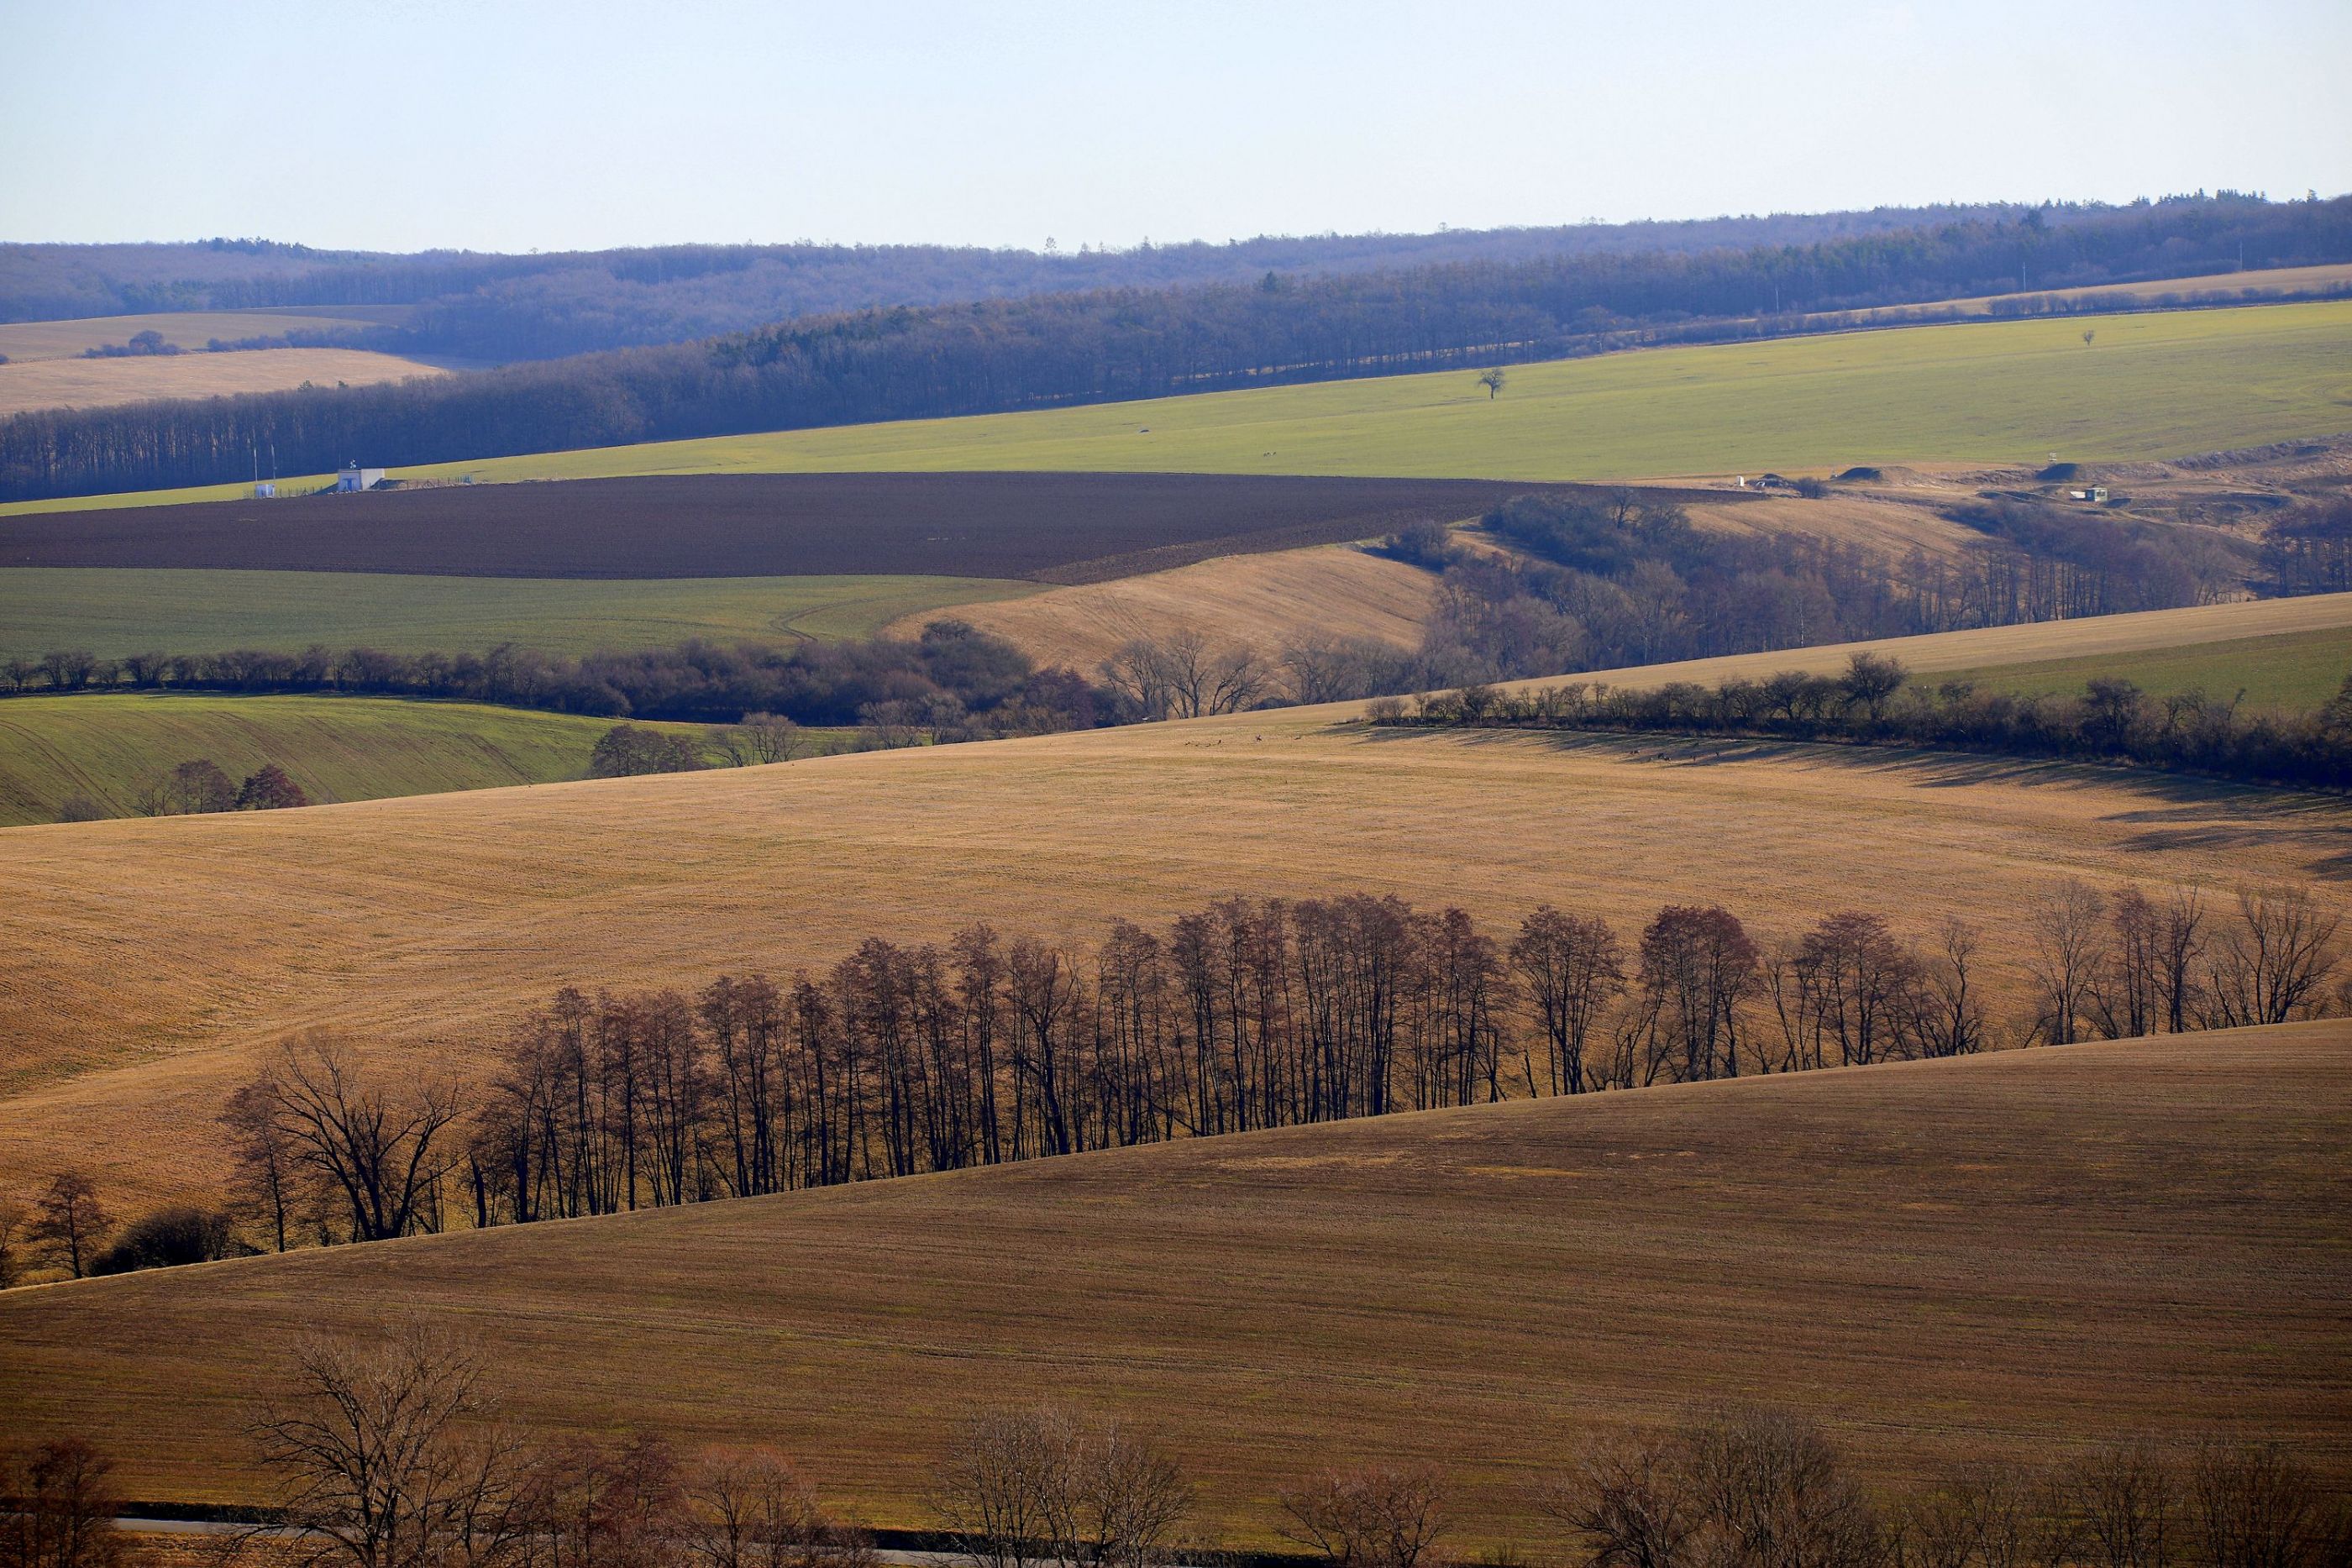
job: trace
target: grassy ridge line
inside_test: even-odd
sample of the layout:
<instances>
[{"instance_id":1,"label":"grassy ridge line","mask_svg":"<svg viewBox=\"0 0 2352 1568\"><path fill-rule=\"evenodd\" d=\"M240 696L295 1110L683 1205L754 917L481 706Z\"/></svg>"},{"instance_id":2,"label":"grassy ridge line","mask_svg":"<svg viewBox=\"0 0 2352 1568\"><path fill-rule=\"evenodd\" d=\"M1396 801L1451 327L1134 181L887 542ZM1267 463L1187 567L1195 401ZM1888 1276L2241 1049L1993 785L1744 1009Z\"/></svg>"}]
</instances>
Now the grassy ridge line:
<instances>
[{"instance_id":1,"label":"grassy ridge line","mask_svg":"<svg viewBox=\"0 0 2352 1568\"><path fill-rule=\"evenodd\" d=\"M1491 402L1466 371L1364 379L1085 407L685 441L406 467L403 475L504 480L719 472L1030 470L1276 474L1570 481L1948 461L2041 464L2052 449L2077 461L2143 460L2336 432L2352 423L2352 302L2320 302L2095 318L2096 344L2084 345L2084 318L1889 328L1745 344L1648 350L1511 368L1505 393ZM0 514L235 497L243 486L215 486L0 506Z\"/></svg>"},{"instance_id":2,"label":"grassy ridge line","mask_svg":"<svg viewBox=\"0 0 2352 1568\"><path fill-rule=\"evenodd\" d=\"M2122 678L2159 698L2195 690L2225 701L2242 693L2245 711L2289 715L2309 713L2335 696L2352 670L2352 629L2330 629L2252 637L2181 647L1948 672L1938 678L1967 681L1987 690L2026 695L2079 693L2093 678Z\"/></svg>"},{"instance_id":3,"label":"grassy ridge line","mask_svg":"<svg viewBox=\"0 0 2352 1568\"><path fill-rule=\"evenodd\" d=\"M2058 876L2224 889L2248 880L2346 883L2344 802L2115 770L1982 758L1508 735L1377 732L1344 726L1357 704L976 745L818 758L789 767L379 800L302 812L59 826L0 834L0 1008L18 1071L0 1090L0 1189L83 1164L127 1205L201 1195L220 1179L211 1118L267 1042L293 1029L328 1028L383 1061L474 1063L479 1047L563 985L701 985L723 973L830 964L869 936L941 943L970 923L1091 943L1115 915L1152 925L1238 890L1310 895L1360 888L1507 923L1545 900L1637 930L1664 898L1727 904L1765 936L1790 936L1831 909L1879 908L1922 938L1948 913L1985 930L1988 994L2017 998L2030 937L2017 912ZM2057 656L2072 637L2105 651L2352 622L2352 594L2139 616L1910 640L1895 649L1921 670ZM1844 650L1614 673L1620 682L1843 665Z\"/></svg>"},{"instance_id":4,"label":"grassy ridge line","mask_svg":"<svg viewBox=\"0 0 2352 1568\"><path fill-rule=\"evenodd\" d=\"M184 694L88 694L0 701L0 828L54 821L67 796L84 792L115 816L134 815L136 791L153 773L184 760L208 757L235 779L271 761L284 768L316 802L329 802L556 781L585 778L591 749L613 721L470 704L348 696L217 696ZM656 725L652 727L699 737L698 726Z\"/></svg>"},{"instance_id":5,"label":"grassy ridge line","mask_svg":"<svg viewBox=\"0 0 2352 1568\"><path fill-rule=\"evenodd\" d=\"M1645 689L1684 680L1708 685L1730 678L1758 678L1784 670L1834 674L1857 652L1885 653L1901 660L1916 674L1967 674L1985 678L1997 667L2077 663L2100 665L2167 650L2200 650L2191 659L2215 658L2233 664L2261 651L2243 647L2232 653L2204 653L2208 647L2289 635L2325 634L2352 628L2352 592L2221 603L1693 660L1573 675L1505 683L1506 690L1525 691L1557 684L1563 679ZM1345 703L1297 712L1341 718L1361 716L1362 703Z\"/></svg>"},{"instance_id":6,"label":"grassy ridge line","mask_svg":"<svg viewBox=\"0 0 2352 1568\"><path fill-rule=\"evenodd\" d=\"M545 1432L647 1426L684 1444L775 1442L835 1506L884 1525L921 1524L923 1469L952 1416L976 1405L1051 1396L1122 1416L1167 1443L1200 1480L1204 1526L1234 1544L1267 1542L1278 1486L1326 1465L1362 1458L1443 1464L1461 1485L1462 1546L1529 1542L1526 1481L1597 1432L1663 1420L1727 1395L1793 1404L1838 1433L1867 1484L1907 1485L1959 1458L2061 1461L2122 1435L2179 1440L2210 1429L2283 1439L2338 1484L2352 1474L2341 1168L2352 1150L2352 1029L2332 1022L1837 1071L1330 1124L661 1211L257 1259L0 1294L0 1406L32 1423L72 1422L120 1458L135 1495L222 1504L256 1497L239 1432L252 1390L296 1333L415 1313L478 1335L526 1425Z\"/></svg>"},{"instance_id":7,"label":"grassy ridge line","mask_svg":"<svg viewBox=\"0 0 2352 1568\"><path fill-rule=\"evenodd\" d=\"M483 649L504 642L565 655L667 645L693 637L772 643L868 637L892 621L967 603L1037 593L1035 583L962 578L850 576L616 580L421 576L366 573L70 568L0 568L0 658L83 647L109 658L149 651L207 653L242 647L298 651L318 643L335 648L363 645L406 653Z\"/></svg>"}]
</instances>

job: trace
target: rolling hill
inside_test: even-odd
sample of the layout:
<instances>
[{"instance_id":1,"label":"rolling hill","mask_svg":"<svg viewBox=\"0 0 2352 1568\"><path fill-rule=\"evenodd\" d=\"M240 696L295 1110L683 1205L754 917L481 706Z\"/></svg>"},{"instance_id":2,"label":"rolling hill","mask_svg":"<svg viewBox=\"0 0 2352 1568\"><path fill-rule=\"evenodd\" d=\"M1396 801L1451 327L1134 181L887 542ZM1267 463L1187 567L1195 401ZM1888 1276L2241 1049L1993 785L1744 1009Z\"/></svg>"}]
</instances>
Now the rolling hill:
<instances>
[{"instance_id":1,"label":"rolling hill","mask_svg":"<svg viewBox=\"0 0 2352 1568\"><path fill-rule=\"evenodd\" d=\"M969 922L1090 940L1117 915L1151 923L1233 891L1304 895L1364 888L1505 921L1546 900L1638 925L1663 901L1722 901L1767 936L1790 934L1835 908L1880 909L1916 936L1949 913L1984 927L1990 983L2012 1000L2027 937L2018 912L2058 877L2228 887L2248 880L2319 882L2332 899L2352 872L2352 810L2339 800L2086 768L1831 747L1366 730L1346 705L701 774L356 803L298 812L58 826L0 834L0 1014L12 1019L13 1051L0 1097L0 1186L86 1162L124 1207L212 1189L221 1169L211 1118L268 1041L299 1028L336 1031L376 1061L476 1061L480 1043L562 986L698 985L722 973L830 964L868 934L940 941ZM1923 673L2352 625L2352 596L2337 595L1949 634L1886 644ZM1819 649L1612 673L1623 684L1843 664L1846 650Z\"/></svg>"},{"instance_id":2,"label":"rolling hill","mask_svg":"<svg viewBox=\"0 0 2352 1568\"><path fill-rule=\"evenodd\" d=\"M1858 464L2030 464L2149 459L2336 433L2351 425L2352 300L2102 317L2088 346L2079 319L2007 320L1888 329L1742 344L1645 350L1510 368L1507 390L1492 402L1466 371L1283 386L1121 403L683 441L416 466L404 475L500 480L716 473L1011 470L1484 477L1534 482L1834 469ZM2 514L231 498L236 486L0 505Z\"/></svg>"},{"instance_id":3,"label":"rolling hill","mask_svg":"<svg viewBox=\"0 0 2352 1568\"><path fill-rule=\"evenodd\" d=\"M1169 1444L1198 1479L1206 1534L1270 1545L1278 1486L1352 1459L1432 1460L1453 1473L1466 1546L1529 1545L1526 1486L1592 1437L1732 1396L1789 1403L1828 1425L1874 1486L1912 1482L1963 1458L2051 1461L2128 1435L2182 1440L2209 1431L2284 1439L2339 1487L2352 1473L2351 1260L2342 1231L2352 1124L2352 1028L2341 1020L1399 1115L673 1209L219 1263L0 1294L0 1412L19 1431L72 1426L120 1454L131 1496L219 1503L253 1498L240 1427L298 1334L416 1314L479 1337L520 1419L540 1431L658 1428L685 1444L771 1442L792 1453L828 1501L877 1524L924 1525L923 1472L949 1419L979 1405L1048 1397L1116 1413Z\"/></svg>"},{"instance_id":4,"label":"rolling hill","mask_svg":"<svg viewBox=\"0 0 2352 1568\"><path fill-rule=\"evenodd\" d=\"M1349 545L1329 545L1293 550L1220 557L1181 568L960 607L956 617L1014 643L1039 662L1089 672L1129 640L1198 632L1216 646L1245 646L1272 656L1292 643L1313 638L1369 640L1408 650L1417 646L1438 591L1435 574ZM914 636L933 613L926 610L903 617L886 629L891 635Z\"/></svg>"},{"instance_id":5,"label":"rolling hill","mask_svg":"<svg viewBox=\"0 0 2352 1568\"><path fill-rule=\"evenodd\" d=\"M15 698L0 704L0 829L55 821L68 797L85 796L109 816L134 816L139 789L152 776L186 759L210 758L235 779L271 761L281 766L316 803L582 779L596 740L611 727L612 720L470 704L334 695L220 696L189 694L106 694ZM650 727L700 740L698 726L655 725Z\"/></svg>"}]
</instances>

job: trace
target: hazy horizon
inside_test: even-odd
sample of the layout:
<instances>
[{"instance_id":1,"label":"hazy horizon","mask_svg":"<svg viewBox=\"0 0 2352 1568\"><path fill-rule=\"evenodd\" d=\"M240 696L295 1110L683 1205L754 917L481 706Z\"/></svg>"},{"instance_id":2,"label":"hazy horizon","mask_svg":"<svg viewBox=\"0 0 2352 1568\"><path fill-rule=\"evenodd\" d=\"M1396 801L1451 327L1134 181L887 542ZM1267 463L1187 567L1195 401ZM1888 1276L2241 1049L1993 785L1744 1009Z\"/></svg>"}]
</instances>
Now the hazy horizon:
<instances>
[{"instance_id":1,"label":"hazy horizon","mask_svg":"<svg viewBox=\"0 0 2352 1568\"><path fill-rule=\"evenodd\" d=\"M2269 0L2223 15L2185 4L1977 5L1959 23L1921 6L1843 0L1811 8L1802 28L1717 0L1643 11L1504 3L1461 16L1402 5L1024 6L1011 21L976 8L906 0L845 17L825 8L692 0L647 16L613 3L466 7L443 0L247 5L228 19L140 0L65 8L0 0L0 43L17 68L0 116L12 176L0 189L0 233L15 243L102 244L254 235L336 249L571 250L687 243L931 244L1061 250L1322 234L1410 233L2048 199L2115 202L2228 187L2286 198L2352 190L2352 101L2332 80L2352 58L2352 11L2315 0Z\"/></svg>"}]
</instances>

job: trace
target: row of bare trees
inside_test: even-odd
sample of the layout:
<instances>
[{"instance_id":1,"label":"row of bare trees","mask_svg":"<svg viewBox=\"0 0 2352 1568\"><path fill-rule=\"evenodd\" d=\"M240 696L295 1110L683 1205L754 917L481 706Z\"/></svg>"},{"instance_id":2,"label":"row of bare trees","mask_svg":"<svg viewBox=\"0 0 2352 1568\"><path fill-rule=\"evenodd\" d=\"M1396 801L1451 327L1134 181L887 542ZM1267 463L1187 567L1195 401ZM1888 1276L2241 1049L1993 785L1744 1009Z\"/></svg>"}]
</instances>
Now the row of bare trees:
<instances>
[{"instance_id":1,"label":"row of bare trees","mask_svg":"<svg viewBox=\"0 0 2352 1568\"><path fill-rule=\"evenodd\" d=\"M2116 1442L2051 1468L1982 1458L1943 1469L1925 1487L1889 1496L1864 1488L1823 1430L1783 1408L1721 1406L1667 1427L1602 1434L1568 1458L1541 1460L1512 1509L1548 1525L1547 1559L1583 1568L2336 1568L2352 1550L2352 1524L2314 1472L2279 1445L2215 1437L2191 1444ZM681 1452L659 1434L533 1437L503 1406L481 1349L415 1320L356 1338L314 1338L291 1348L286 1375L255 1405L247 1435L277 1494L274 1521L224 1542L223 1568L253 1545L294 1568L877 1568L872 1535L836 1518L774 1448ZM1196 1491L1178 1456L1137 1427L1043 1402L976 1410L947 1429L925 1490L934 1543L972 1568L1152 1568L1224 1556L1192 1534ZM1445 1471L1427 1462L1374 1462L1313 1472L1276 1490L1276 1532L1335 1568L1436 1568L1458 1523L1460 1503ZM0 1458L0 1568L116 1568L124 1559L108 1459L86 1443L65 1437Z\"/></svg>"},{"instance_id":2,"label":"row of bare trees","mask_svg":"<svg viewBox=\"0 0 2352 1568\"><path fill-rule=\"evenodd\" d=\"M2227 904L2189 888L2150 896L2062 881L2022 913L2030 1010L1996 1017L1976 928L1948 919L1916 942L1871 911L1836 911L1795 936L1760 938L1721 905L1667 904L1629 940L1600 915L1538 906L1507 936L1490 934L1461 908L1418 909L1391 895L1223 899L1154 932L1122 919L1090 950L973 925L942 946L868 939L825 972L721 977L698 991L562 991L497 1044L480 1079L378 1074L323 1037L289 1042L223 1110L234 1175L223 1213L181 1207L142 1217L118 1230L88 1176L64 1172L30 1206L0 1200L0 1285L41 1264L70 1276L205 1260L246 1244L276 1249L698 1202L1202 1135L1488 1102L1971 1053L1999 1044L2048 1043L2281 1021L2341 1009L2339 919L2302 889L2244 889Z\"/></svg>"},{"instance_id":3,"label":"row of bare trees","mask_svg":"<svg viewBox=\"0 0 2352 1568\"><path fill-rule=\"evenodd\" d=\"M1502 938L1457 908L1420 910L1393 896L1222 899L1155 932L1118 920L1091 951L973 925L943 946L868 939L826 972L722 977L698 991L562 992L499 1042L486 1081L384 1080L323 1039L291 1043L227 1104L238 1209L264 1246L351 1240L689 1203L1214 1134L1496 1101L1969 1053L1997 1043L2053 1042L2301 1017L2335 1005L2336 922L2300 890L2245 892L2224 912L2183 891L2160 906L2132 887L2108 896L2065 882L2027 914L2036 1019L1994 1019L1974 928L1948 920L1917 944L1870 912L1838 911L1791 937L1760 940L1720 905L1667 904L1630 941L1601 916L1540 906Z\"/></svg>"},{"instance_id":4,"label":"row of bare trees","mask_svg":"<svg viewBox=\"0 0 2352 1568\"><path fill-rule=\"evenodd\" d=\"M2029 972L2035 992L2037 1034L2048 1043L2280 1023L2341 1007L2326 988L2340 965L2340 915L2318 904L2307 887L2241 888L2231 904L2217 905L2197 888L2177 887L2156 901L2133 885L2109 894L2069 878L2051 888L2029 917Z\"/></svg>"}]
</instances>

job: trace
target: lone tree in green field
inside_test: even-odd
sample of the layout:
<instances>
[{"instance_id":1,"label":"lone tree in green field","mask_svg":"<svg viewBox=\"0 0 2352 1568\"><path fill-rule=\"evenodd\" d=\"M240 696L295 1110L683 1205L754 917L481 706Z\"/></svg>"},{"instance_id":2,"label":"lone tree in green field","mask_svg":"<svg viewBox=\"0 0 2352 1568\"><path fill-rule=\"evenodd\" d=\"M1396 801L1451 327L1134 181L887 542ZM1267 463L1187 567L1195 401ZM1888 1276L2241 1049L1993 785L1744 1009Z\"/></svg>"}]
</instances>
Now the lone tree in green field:
<instances>
[{"instance_id":1,"label":"lone tree in green field","mask_svg":"<svg viewBox=\"0 0 2352 1568\"><path fill-rule=\"evenodd\" d=\"M1488 390L1491 402L1498 394L1507 382L1506 371L1500 368L1493 368L1483 372L1477 379L1477 383Z\"/></svg>"}]
</instances>

